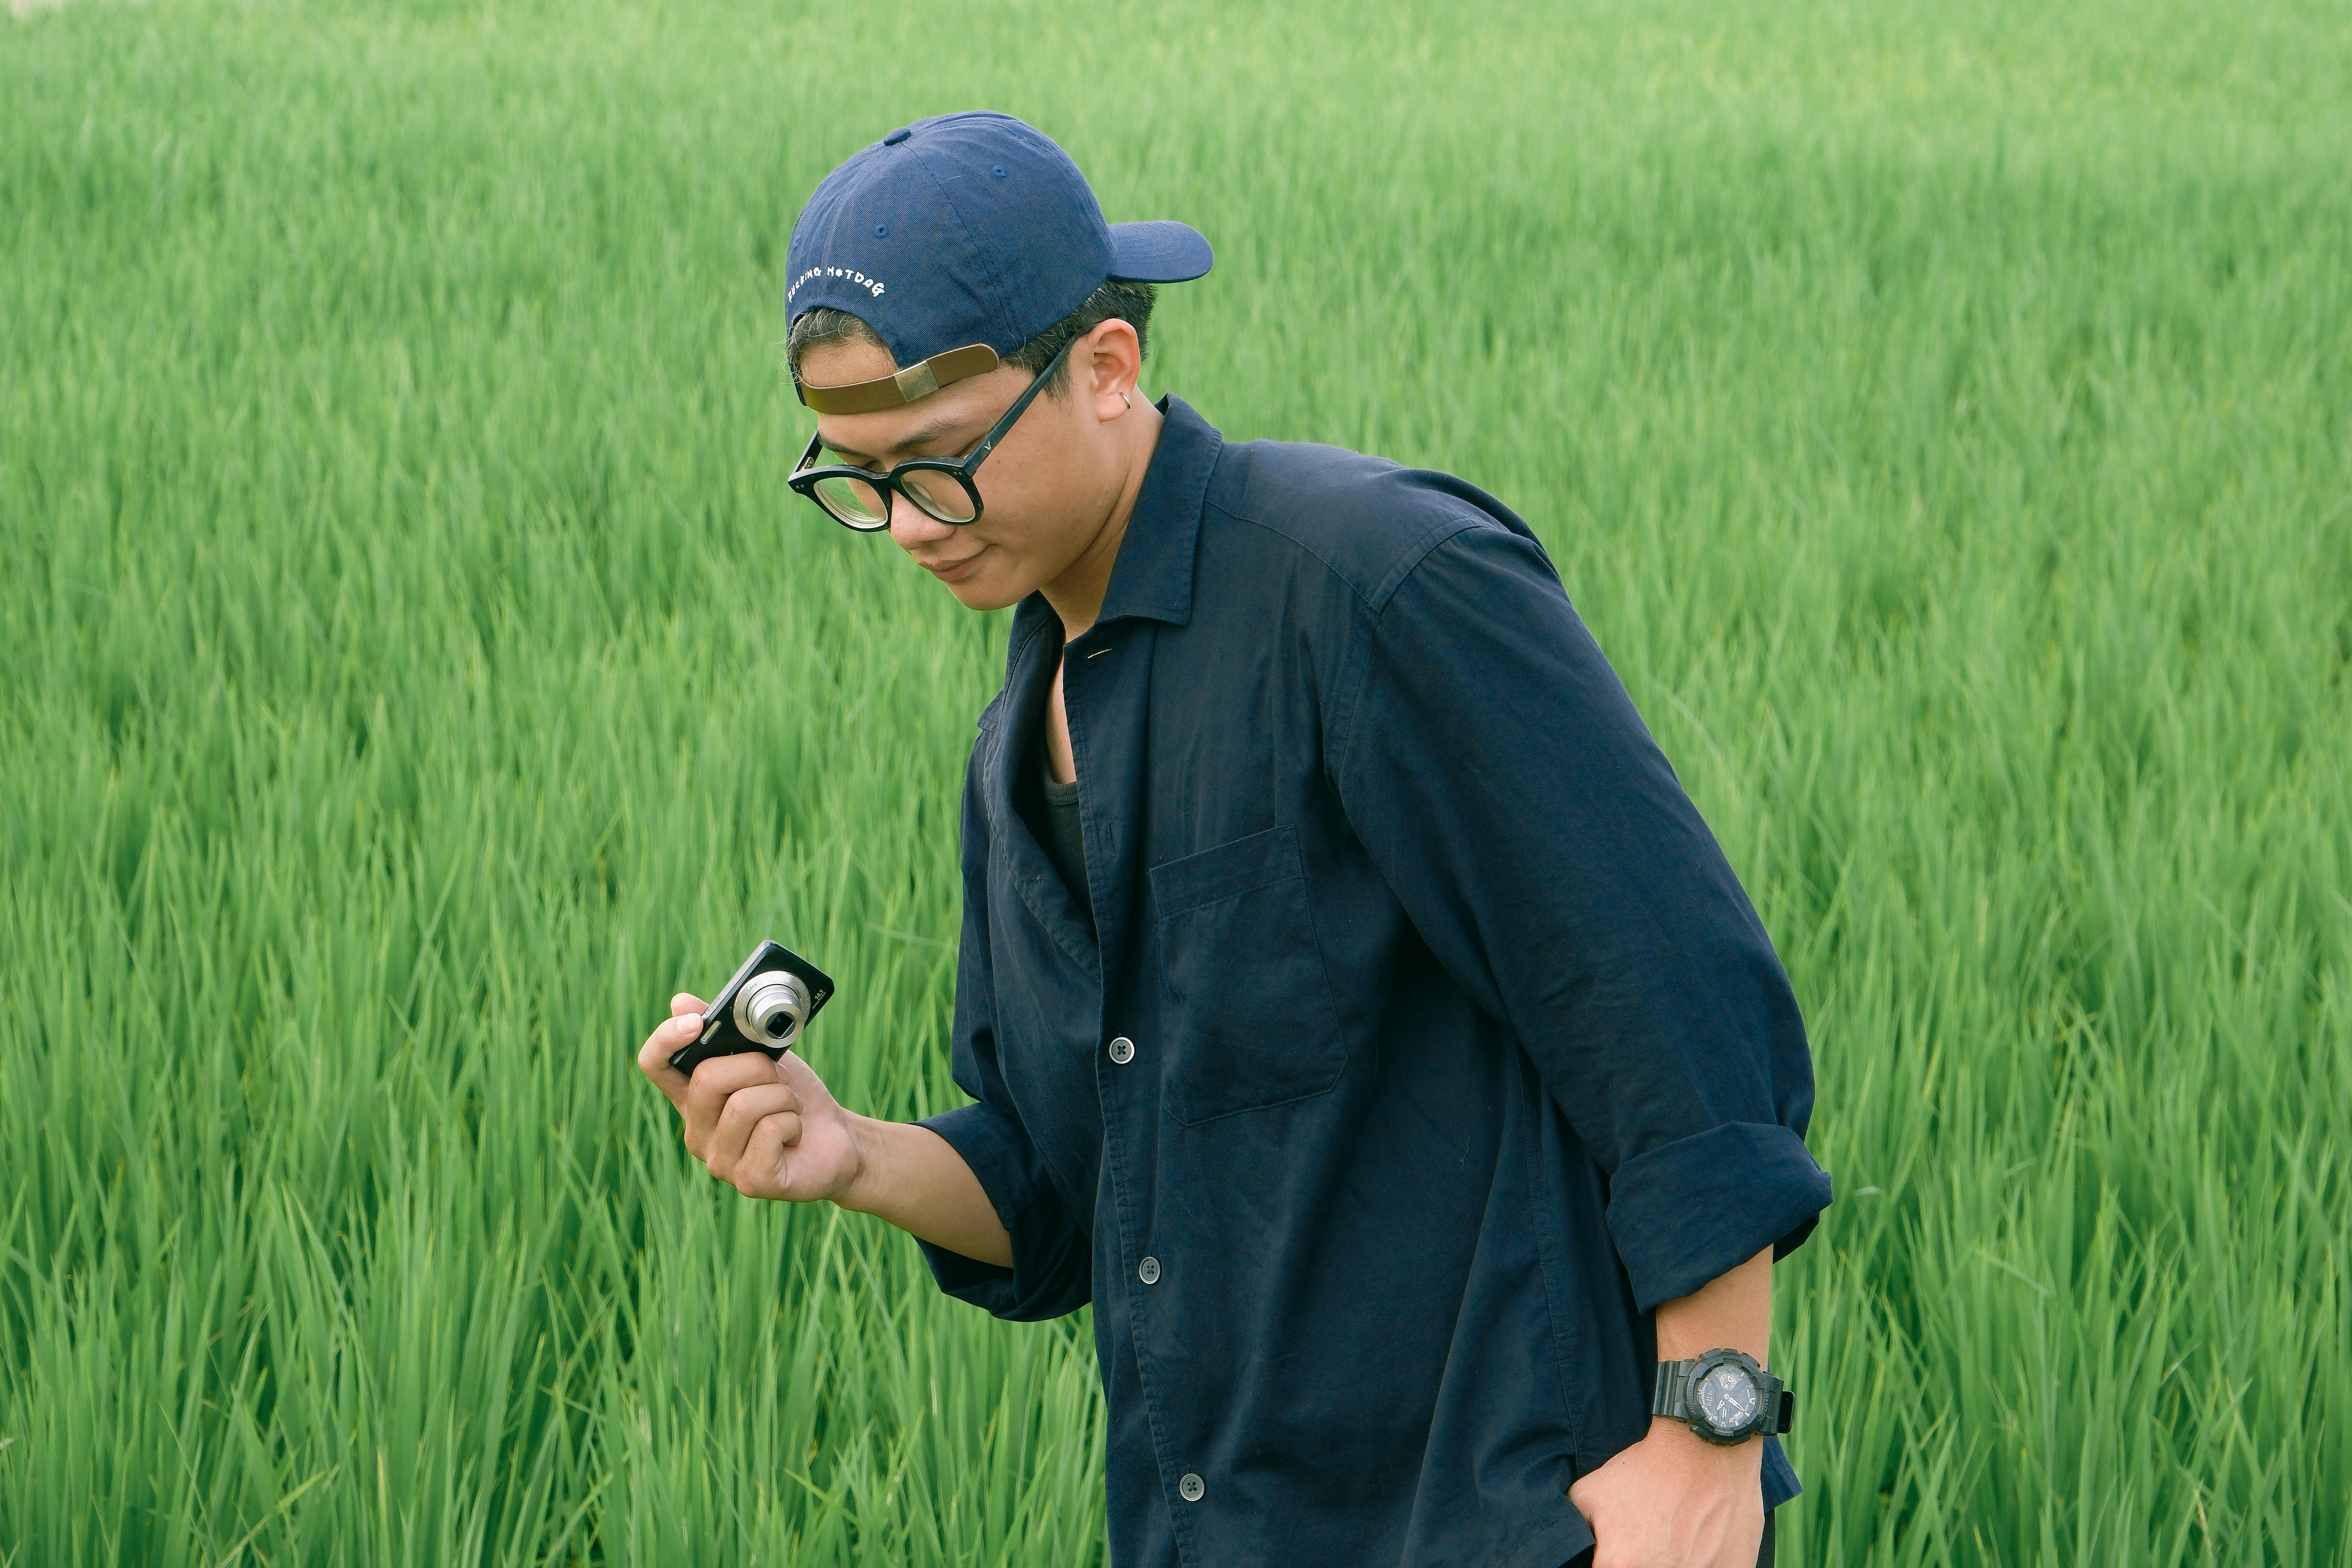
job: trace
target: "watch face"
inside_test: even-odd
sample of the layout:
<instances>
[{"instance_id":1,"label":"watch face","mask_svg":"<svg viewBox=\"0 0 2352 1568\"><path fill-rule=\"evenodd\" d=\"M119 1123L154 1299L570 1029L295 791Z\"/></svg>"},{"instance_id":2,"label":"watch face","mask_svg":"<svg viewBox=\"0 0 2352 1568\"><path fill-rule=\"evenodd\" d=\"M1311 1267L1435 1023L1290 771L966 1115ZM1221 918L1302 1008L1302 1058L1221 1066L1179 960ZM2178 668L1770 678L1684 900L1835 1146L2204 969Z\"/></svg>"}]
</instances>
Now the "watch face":
<instances>
[{"instance_id":1,"label":"watch face","mask_svg":"<svg viewBox=\"0 0 2352 1568\"><path fill-rule=\"evenodd\" d=\"M1738 1366L1721 1365L1710 1372L1699 1384L1697 1400L1703 1417L1717 1431L1728 1433L1748 1426L1757 1415L1759 1405L1756 1386L1747 1373Z\"/></svg>"}]
</instances>

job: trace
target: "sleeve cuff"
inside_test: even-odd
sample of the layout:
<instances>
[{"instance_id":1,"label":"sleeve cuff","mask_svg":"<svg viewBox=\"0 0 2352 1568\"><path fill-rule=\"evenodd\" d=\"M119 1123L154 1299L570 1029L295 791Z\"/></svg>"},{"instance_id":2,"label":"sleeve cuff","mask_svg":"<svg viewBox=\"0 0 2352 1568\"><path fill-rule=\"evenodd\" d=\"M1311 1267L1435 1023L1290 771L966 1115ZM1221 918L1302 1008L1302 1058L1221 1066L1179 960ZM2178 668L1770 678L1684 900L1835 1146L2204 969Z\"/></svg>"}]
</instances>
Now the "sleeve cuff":
<instances>
[{"instance_id":1,"label":"sleeve cuff","mask_svg":"<svg viewBox=\"0 0 2352 1568\"><path fill-rule=\"evenodd\" d=\"M1792 1500L1802 1492L1802 1487L1780 1439L1769 1435L1761 1438L1764 1446L1761 1468L1761 1481L1764 1507L1769 1511Z\"/></svg>"},{"instance_id":2,"label":"sleeve cuff","mask_svg":"<svg viewBox=\"0 0 2352 1568\"><path fill-rule=\"evenodd\" d=\"M1011 1238L1014 1262L1011 1268L983 1262L918 1238L923 1254L942 1292L1010 1321L1036 1321L1066 1314L1087 1303L1091 1286L1091 1238L1070 1221L1052 1184L1044 1178L1019 1129L997 1108L981 1100L917 1122L944 1139L970 1166Z\"/></svg>"},{"instance_id":3,"label":"sleeve cuff","mask_svg":"<svg viewBox=\"0 0 2352 1568\"><path fill-rule=\"evenodd\" d=\"M1777 1124L1730 1122L1650 1151L1621 1166L1612 1180L1608 1225L1643 1311L1693 1292L1771 1246L1778 1259L1803 1242L1832 1199L1832 1179L1812 1159L1797 1132Z\"/></svg>"}]
</instances>

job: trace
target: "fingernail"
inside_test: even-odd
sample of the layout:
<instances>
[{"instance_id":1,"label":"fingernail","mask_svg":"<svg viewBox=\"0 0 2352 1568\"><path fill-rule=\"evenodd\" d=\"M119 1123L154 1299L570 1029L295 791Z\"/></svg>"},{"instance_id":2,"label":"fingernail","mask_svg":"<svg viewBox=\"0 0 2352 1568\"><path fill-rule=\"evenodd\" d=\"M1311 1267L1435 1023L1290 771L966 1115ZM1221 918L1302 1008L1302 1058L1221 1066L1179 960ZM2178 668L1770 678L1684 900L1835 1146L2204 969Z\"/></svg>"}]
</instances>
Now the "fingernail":
<instances>
[{"instance_id":1,"label":"fingernail","mask_svg":"<svg viewBox=\"0 0 2352 1568\"><path fill-rule=\"evenodd\" d=\"M698 1032L701 1021L698 1016L686 1015L675 1020L675 1026L679 1035L691 1037Z\"/></svg>"}]
</instances>

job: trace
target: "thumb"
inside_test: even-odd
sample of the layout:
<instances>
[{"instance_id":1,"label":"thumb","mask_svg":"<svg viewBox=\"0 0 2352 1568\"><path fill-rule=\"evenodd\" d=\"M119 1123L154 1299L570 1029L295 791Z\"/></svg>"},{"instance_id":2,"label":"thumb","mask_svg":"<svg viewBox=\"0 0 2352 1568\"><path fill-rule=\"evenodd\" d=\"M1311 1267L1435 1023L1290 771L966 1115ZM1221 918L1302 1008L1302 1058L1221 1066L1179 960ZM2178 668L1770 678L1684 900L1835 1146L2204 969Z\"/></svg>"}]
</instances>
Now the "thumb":
<instances>
[{"instance_id":1,"label":"thumb","mask_svg":"<svg viewBox=\"0 0 2352 1568\"><path fill-rule=\"evenodd\" d=\"M796 1052L789 1049L775 1063L778 1079L793 1089L802 1101L804 1110L832 1108L835 1102L821 1079Z\"/></svg>"}]
</instances>

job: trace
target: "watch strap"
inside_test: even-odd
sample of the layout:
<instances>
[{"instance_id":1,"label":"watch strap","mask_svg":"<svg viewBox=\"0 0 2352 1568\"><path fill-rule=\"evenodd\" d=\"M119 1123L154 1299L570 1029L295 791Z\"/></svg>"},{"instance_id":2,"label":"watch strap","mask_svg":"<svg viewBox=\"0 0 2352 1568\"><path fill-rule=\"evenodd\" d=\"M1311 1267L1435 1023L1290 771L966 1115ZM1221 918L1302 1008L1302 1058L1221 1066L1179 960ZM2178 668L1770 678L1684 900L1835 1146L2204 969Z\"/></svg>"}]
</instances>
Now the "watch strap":
<instances>
[{"instance_id":1,"label":"watch strap","mask_svg":"<svg viewBox=\"0 0 2352 1568\"><path fill-rule=\"evenodd\" d=\"M1684 1417L1686 1382L1695 1363L1689 1361L1673 1362L1660 1361L1656 1366L1653 1402L1650 1412L1651 1415L1679 1419Z\"/></svg>"}]
</instances>

